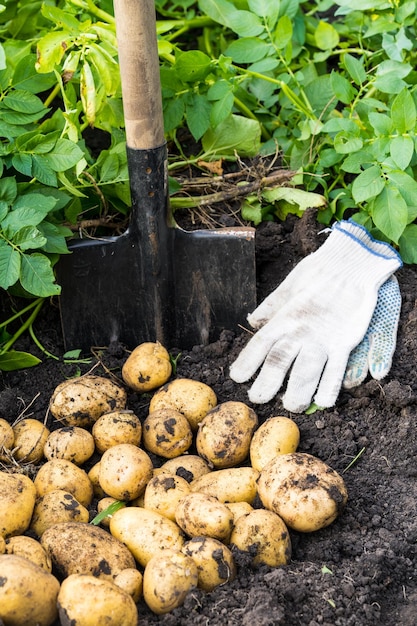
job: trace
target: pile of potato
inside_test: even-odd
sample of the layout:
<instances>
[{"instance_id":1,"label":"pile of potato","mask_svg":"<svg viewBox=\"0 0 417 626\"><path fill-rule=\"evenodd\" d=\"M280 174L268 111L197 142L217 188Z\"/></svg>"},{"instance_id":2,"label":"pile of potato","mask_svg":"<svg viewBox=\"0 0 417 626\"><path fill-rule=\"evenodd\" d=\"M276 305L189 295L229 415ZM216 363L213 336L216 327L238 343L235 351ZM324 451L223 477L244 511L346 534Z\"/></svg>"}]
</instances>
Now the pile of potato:
<instances>
[{"instance_id":1,"label":"pile of potato","mask_svg":"<svg viewBox=\"0 0 417 626\"><path fill-rule=\"evenodd\" d=\"M235 578L236 568L233 553L236 548L249 553L254 565L262 563L274 567L288 564L292 555L289 530L312 532L330 524L344 508L348 495L342 477L319 459L297 451L301 434L295 422L284 416L273 416L260 426L255 411L241 401L218 403L214 390L199 381L177 378L168 382L172 374L169 353L158 343L145 343L135 349L123 365L122 374L125 387L104 377L89 375L61 382L50 399L50 413L63 425L51 432L38 420L24 419L12 426L0 418L0 455L6 453L21 463L39 467L33 480L23 473L0 471L0 618L6 626L18 626L34 623L49 626L59 617L61 624L94 625L102 623L126 626L138 624L137 602L142 597L153 612L163 615L182 604L186 596L195 586L209 592ZM126 386L140 392L154 391L144 423L128 408ZM99 512L100 525L89 523L92 502ZM151 454L165 459L159 468L154 467Z\"/></svg>"}]
</instances>

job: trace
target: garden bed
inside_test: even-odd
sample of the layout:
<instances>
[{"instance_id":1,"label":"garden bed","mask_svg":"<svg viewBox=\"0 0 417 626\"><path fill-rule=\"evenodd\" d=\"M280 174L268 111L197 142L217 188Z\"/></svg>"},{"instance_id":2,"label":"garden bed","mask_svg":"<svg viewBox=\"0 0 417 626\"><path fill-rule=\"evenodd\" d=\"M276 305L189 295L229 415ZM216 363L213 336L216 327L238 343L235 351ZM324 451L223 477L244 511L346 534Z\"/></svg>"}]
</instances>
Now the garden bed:
<instances>
[{"instance_id":1,"label":"garden bed","mask_svg":"<svg viewBox=\"0 0 417 626\"><path fill-rule=\"evenodd\" d=\"M235 626L374 626L377 622L383 626L414 626L416 622L417 583L416 546L417 538L416 425L417 383L415 373L417 358L417 266L406 266L397 273L403 298L397 348L391 372L382 383L369 380L354 390L342 391L334 408L307 415L291 415L301 430L300 450L315 455L343 474L349 493L348 504L342 516L329 527L313 534L291 533L293 551L292 562L287 566L275 569L264 567L252 568L243 555L237 555L238 573L234 581L208 594L196 590L189 595L184 606L164 616L157 617L141 602L138 607L140 624ZM119 375L128 351L119 344L95 351L91 363L71 364L44 358L28 338L21 338L15 348L34 352L44 361L35 368L0 374L0 416L12 422L25 410L25 416L45 420L49 399L56 385L79 371L83 373L95 365L94 373ZM262 300L289 272L299 260L319 246L324 239L313 213L307 212L300 221L290 217L283 223L264 223L257 230L258 299ZM166 346L174 355L181 351L176 376L198 379L214 388L220 402L231 400L247 401L247 385L234 383L228 376L228 368L247 340L249 333L237 329L223 332L219 340L208 346L197 346L186 352L175 346ZM35 328L38 338L51 353L60 355L64 352L57 302L43 307ZM261 422L272 415L287 415L278 397L266 405L253 405ZM128 406L143 420L146 416L150 397L129 392ZM48 427L54 428L49 416Z\"/></svg>"}]
</instances>

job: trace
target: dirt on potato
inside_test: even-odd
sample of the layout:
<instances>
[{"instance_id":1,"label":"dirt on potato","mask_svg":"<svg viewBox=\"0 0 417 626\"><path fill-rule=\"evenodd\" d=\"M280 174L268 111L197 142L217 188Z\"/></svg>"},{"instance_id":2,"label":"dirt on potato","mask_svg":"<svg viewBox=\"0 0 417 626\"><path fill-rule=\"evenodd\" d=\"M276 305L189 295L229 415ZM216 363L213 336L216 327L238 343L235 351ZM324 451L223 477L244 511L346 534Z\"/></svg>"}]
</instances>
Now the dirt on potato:
<instances>
[{"instance_id":1,"label":"dirt on potato","mask_svg":"<svg viewBox=\"0 0 417 626\"><path fill-rule=\"evenodd\" d=\"M403 300L397 347L392 368L387 378L380 382L368 379L356 389L341 392L335 407L308 415L291 415L283 409L280 395L266 405L253 405L260 422L274 415L287 415L296 421L301 433L299 451L317 456L343 475L350 497L343 514L329 527L309 535L290 531L293 551L291 564L279 568L253 567L243 554L236 554L237 574L235 580L209 593L196 590L189 594L183 606L166 615L156 616L141 601L138 606L140 625L163 624L169 626L372 626L415 626L417 597L417 464L417 378L417 266L406 266L397 272ZM55 387L69 376L86 372L95 365L94 374L121 376L121 368L128 354L124 346L115 344L94 353L90 364L67 364L43 357L28 337L22 337L15 348L38 354L43 363L28 370L0 374L0 416L12 423L26 408L26 415L43 421L47 415L48 403ZM256 242L258 297L259 302L281 282L299 260L322 244L324 236L313 212L307 212L302 219L288 218L285 223L266 223L258 228ZM228 376L228 368L250 336L245 330L237 329L225 331L216 342L184 351L178 346L166 346L173 355L180 353L176 376L199 380L213 388L220 402L234 400L248 403L246 384L236 384ZM57 302L45 305L34 327L38 338L50 352L59 355L64 352ZM129 390L127 406L144 422L152 394L141 395ZM51 429L61 426L48 415L47 426ZM0 311L10 306L3 293Z\"/></svg>"}]
</instances>

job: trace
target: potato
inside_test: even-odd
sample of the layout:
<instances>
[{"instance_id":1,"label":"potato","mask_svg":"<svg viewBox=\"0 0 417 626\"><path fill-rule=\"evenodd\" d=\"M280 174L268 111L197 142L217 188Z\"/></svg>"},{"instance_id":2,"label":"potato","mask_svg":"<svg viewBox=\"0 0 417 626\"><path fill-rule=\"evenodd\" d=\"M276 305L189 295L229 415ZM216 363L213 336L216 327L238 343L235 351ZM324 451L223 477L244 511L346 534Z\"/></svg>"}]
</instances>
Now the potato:
<instances>
[{"instance_id":1,"label":"potato","mask_svg":"<svg viewBox=\"0 0 417 626\"><path fill-rule=\"evenodd\" d=\"M69 379L63 382L56 387L50 400L49 409L54 418L67 424L86 428L93 425L96 420L103 414L112 411L125 408L127 395L124 389L109 379L101 376L87 375L81 377Z\"/></svg>"},{"instance_id":2,"label":"potato","mask_svg":"<svg viewBox=\"0 0 417 626\"><path fill-rule=\"evenodd\" d=\"M276 567L288 564L291 558L291 542L288 530L282 519L274 512L263 509L255 509L246 515L240 516L235 523L230 539L230 547L235 546L241 550L250 554L255 565L261 564L265 564L271 567Z\"/></svg>"},{"instance_id":3,"label":"potato","mask_svg":"<svg viewBox=\"0 0 417 626\"><path fill-rule=\"evenodd\" d=\"M188 593L197 586L198 580L198 571L197 566L193 559L179 551L167 550L150 559L144 571L143 582L143 591L144 599L148 607L155 613L159 615L167 613L182 605Z\"/></svg>"},{"instance_id":4,"label":"potato","mask_svg":"<svg viewBox=\"0 0 417 626\"><path fill-rule=\"evenodd\" d=\"M151 400L149 407L150 413L160 409L172 408L184 414L190 424L193 431L196 431L199 423L208 412L217 405L217 398L215 392L207 385L201 382L195 380L184 378L177 378L160 388L154 395Z\"/></svg>"},{"instance_id":5,"label":"potato","mask_svg":"<svg viewBox=\"0 0 417 626\"><path fill-rule=\"evenodd\" d=\"M200 456L191 454L185 454L166 461L161 467L154 470L154 474L164 473L168 473L182 477L190 483L201 476L211 472L211 471L206 462Z\"/></svg>"},{"instance_id":6,"label":"potato","mask_svg":"<svg viewBox=\"0 0 417 626\"><path fill-rule=\"evenodd\" d=\"M0 535L4 537L23 534L29 526L35 505L36 497L36 488L31 479L22 474L14 474L0 471Z\"/></svg>"},{"instance_id":7,"label":"potato","mask_svg":"<svg viewBox=\"0 0 417 626\"><path fill-rule=\"evenodd\" d=\"M182 552L193 559L197 566L198 574L198 587L207 592L211 591L220 585L233 581L236 575L236 568L232 553L230 549L218 540L210 537L201 536L193 538L185 543L182 549Z\"/></svg>"},{"instance_id":8,"label":"potato","mask_svg":"<svg viewBox=\"0 0 417 626\"><path fill-rule=\"evenodd\" d=\"M44 455L48 460L57 459L65 459L70 461L79 466L86 462L93 454L95 450L95 443L92 434L86 429L75 426L65 426L50 433L46 441L44 448Z\"/></svg>"},{"instance_id":9,"label":"potato","mask_svg":"<svg viewBox=\"0 0 417 626\"><path fill-rule=\"evenodd\" d=\"M1 579L0 590L0 619L8 626L49 626L54 623L58 615L56 603L60 586L58 581L54 576L26 558L12 554L2 554L0 558L0 575Z\"/></svg>"},{"instance_id":10,"label":"potato","mask_svg":"<svg viewBox=\"0 0 417 626\"><path fill-rule=\"evenodd\" d=\"M14 435L14 456L17 461L36 464L40 462L44 456L44 446L50 432L43 423L38 420L29 418L18 421L13 427Z\"/></svg>"},{"instance_id":11,"label":"potato","mask_svg":"<svg viewBox=\"0 0 417 626\"><path fill-rule=\"evenodd\" d=\"M184 541L182 533L177 524L156 512L137 507L126 507L115 512L110 521L110 531L112 535L125 545L133 555L138 563L144 567L152 557L159 552L169 548L176 549L181 549Z\"/></svg>"},{"instance_id":12,"label":"potato","mask_svg":"<svg viewBox=\"0 0 417 626\"><path fill-rule=\"evenodd\" d=\"M81 504L80 504L72 494L63 490L54 490L48 492L38 499L35 505L31 522L30 527L36 534L39 538L50 527L59 522L72 522L87 523L89 520L89 511Z\"/></svg>"},{"instance_id":13,"label":"potato","mask_svg":"<svg viewBox=\"0 0 417 626\"><path fill-rule=\"evenodd\" d=\"M101 513L114 503L119 502L118 500L109 496L105 497L104 497L98 501L97 506L97 514ZM107 515L107 516L103 518L101 522L100 522L102 526L107 527L109 527L111 515Z\"/></svg>"},{"instance_id":14,"label":"potato","mask_svg":"<svg viewBox=\"0 0 417 626\"><path fill-rule=\"evenodd\" d=\"M208 413L200 423L196 438L196 446L198 454L206 460L210 467L225 468L236 466L245 460L249 453L251 438L258 424L257 414L243 402L229 401L218 405Z\"/></svg>"},{"instance_id":15,"label":"potato","mask_svg":"<svg viewBox=\"0 0 417 626\"><path fill-rule=\"evenodd\" d=\"M226 505L220 502L214 497L201 493L190 493L182 498L178 504L175 514L176 522L180 527L189 537L204 536L208 536L227 542L230 536L233 525L233 515Z\"/></svg>"},{"instance_id":16,"label":"potato","mask_svg":"<svg viewBox=\"0 0 417 626\"><path fill-rule=\"evenodd\" d=\"M90 504L93 496L93 488L86 472L81 468L70 461L63 459L54 459L41 466L34 480L34 484L36 488L38 496L40 497L51 491L57 490L63 490L71 493L78 502L86 507Z\"/></svg>"},{"instance_id":17,"label":"potato","mask_svg":"<svg viewBox=\"0 0 417 626\"><path fill-rule=\"evenodd\" d=\"M185 479L175 475L164 474L153 477L147 485L144 494L144 508L157 512L175 522L175 513L179 500L190 492L190 488L189 484Z\"/></svg>"},{"instance_id":18,"label":"potato","mask_svg":"<svg viewBox=\"0 0 417 626\"><path fill-rule=\"evenodd\" d=\"M0 417L0 454L2 448L5 450L12 450L14 443L14 432L12 427L8 421Z\"/></svg>"},{"instance_id":19,"label":"potato","mask_svg":"<svg viewBox=\"0 0 417 626\"><path fill-rule=\"evenodd\" d=\"M244 501L252 504L257 494L257 489L256 482L259 476L259 472L250 467L235 467L217 470L204 475L193 481L190 485L192 491L204 493L215 497L220 501L225 503L234 502L240 502Z\"/></svg>"},{"instance_id":20,"label":"potato","mask_svg":"<svg viewBox=\"0 0 417 626\"><path fill-rule=\"evenodd\" d=\"M134 445L139 446L142 434L142 425L140 420L131 410L119 410L103 414L94 424L92 428L92 434L97 449L101 454L111 447L123 443L128 443Z\"/></svg>"},{"instance_id":21,"label":"potato","mask_svg":"<svg viewBox=\"0 0 417 626\"><path fill-rule=\"evenodd\" d=\"M169 354L165 348L158 342L147 342L139 345L133 350L125 362L122 368L122 377L125 383L132 389L143 394L159 387L168 381L172 372L172 367Z\"/></svg>"},{"instance_id":22,"label":"potato","mask_svg":"<svg viewBox=\"0 0 417 626\"><path fill-rule=\"evenodd\" d=\"M262 424L260 426L253 435L250 446L250 458L252 467L259 471L273 458L279 454L292 453L296 451L300 440L300 432L296 423L292 420L284 416L276 416L270 418Z\"/></svg>"},{"instance_id":23,"label":"potato","mask_svg":"<svg viewBox=\"0 0 417 626\"><path fill-rule=\"evenodd\" d=\"M173 458L184 454L191 446L193 439L191 427L186 417L180 412L170 408L157 410L149 414L145 420L143 426L143 445L147 450L165 458Z\"/></svg>"},{"instance_id":24,"label":"potato","mask_svg":"<svg viewBox=\"0 0 417 626\"><path fill-rule=\"evenodd\" d=\"M44 549L38 541L32 537L21 535L8 538L5 542L5 553L17 555L26 558L40 567L45 571L51 573L52 569L52 565L51 560Z\"/></svg>"},{"instance_id":25,"label":"potato","mask_svg":"<svg viewBox=\"0 0 417 626\"><path fill-rule=\"evenodd\" d=\"M126 568L135 568L135 562L132 554L124 545L104 529L90 524L82 524L74 522L67 522L57 524L47 529L41 537L41 544L51 559L54 567L59 575L64 577L74 574L87 574L102 578L112 579Z\"/></svg>"},{"instance_id":26,"label":"potato","mask_svg":"<svg viewBox=\"0 0 417 626\"><path fill-rule=\"evenodd\" d=\"M106 495L99 482L100 461L92 466L87 475L92 485L94 497L98 499L104 498Z\"/></svg>"},{"instance_id":27,"label":"potato","mask_svg":"<svg viewBox=\"0 0 417 626\"><path fill-rule=\"evenodd\" d=\"M139 601L142 596L143 590L143 575L135 568L127 568L121 572L114 577L113 581L118 587L122 589L131 596L135 603Z\"/></svg>"},{"instance_id":28,"label":"potato","mask_svg":"<svg viewBox=\"0 0 417 626\"><path fill-rule=\"evenodd\" d=\"M334 521L344 508L347 501L347 490L342 477L334 470L322 461L309 454L296 452L277 456L271 460L263 469L258 480L258 494L265 508L275 512L282 518L288 527L301 532L311 532L325 527Z\"/></svg>"},{"instance_id":29,"label":"potato","mask_svg":"<svg viewBox=\"0 0 417 626\"><path fill-rule=\"evenodd\" d=\"M145 451L131 444L118 444L105 451L101 458L99 474L99 483L105 493L114 498L127 501L137 498L144 490L147 484L153 475L153 465L151 459Z\"/></svg>"},{"instance_id":30,"label":"potato","mask_svg":"<svg viewBox=\"0 0 417 626\"><path fill-rule=\"evenodd\" d=\"M241 515L246 515L255 509L246 501L241 502L227 502L225 503L231 512L233 516L233 524L234 526Z\"/></svg>"},{"instance_id":31,"label":"potato","mask_svg":"<svg viewBox=\"0 0 417 626\"><path fill-rule=\"evenodd\" d=\"M109 580L99 579L91 575L73 574L64 580L58 595L58 609L61 626L95 626L102 624L109 626L136 626L138 621L137 608L131 596Z\"/></svg>"}]
</instances>

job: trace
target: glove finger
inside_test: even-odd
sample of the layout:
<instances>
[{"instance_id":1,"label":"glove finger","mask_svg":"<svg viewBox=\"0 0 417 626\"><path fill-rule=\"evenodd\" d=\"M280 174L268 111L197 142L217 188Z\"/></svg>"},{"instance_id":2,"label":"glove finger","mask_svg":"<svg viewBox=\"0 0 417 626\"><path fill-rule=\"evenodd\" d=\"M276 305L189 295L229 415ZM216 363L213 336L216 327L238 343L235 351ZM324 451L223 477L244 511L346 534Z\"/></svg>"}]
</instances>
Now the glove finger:
<instances>
[{"instance_id":1,"label":"glove finger","mask_svg":"<svg viewBox=\"0 0 417 626\"><path fill-rule=\"evenodd\" d=\"M348 362L343 381L343 387L347 389L353 388L359 385L366 377L368 373L368 358L370 346L369 333L367 332L365 336L358 346L351 352Z\"/></svg>"},{"instance_id":2,"label":"glove finger","mask_svg":"<svg viewBox=\"0 0 417 626\"><path fill-rule=\"evenodd\" d=\"M229 375L231 379L238 383L244 382L250 379L259 368L276 340L275 336L271 331L271 327L263 326L250 340L240 353L236 360L230 365Z\"/></svg>"},{"instance_id":3,"label":"glove finger","mask_svg":"<svg viewBox=\"0 0 417 626\"><path fill-rule=\"evenodd\" d=\"M310 346L301 350L292 367L288 382L286 391L283 397L283 402L284 408L291 412L298 413L302 412L310 406L314 394L319 383L322 372L327 360L327 355L325 351L318 346Z\"/></svg>"},{"instance_id":4,"label":"glove finger","mask_svg":"<svg viewBox=\"0 0 417 626\"><path fill-rule=\"evenodd\" d=\"M259 374L248 393L250 401L257 404L262 404L268 402L274 397L281 387L288 370L296 357L299 350L299 346L287 340L276 342L269 352L262 368Z\"/></svg>"},{"instance_id":5,"label":"glove finger","mask_svg":"<svg viewBox=\"0 0 417 626\"><path fill-rule=\"evenodd\" d=\"M391 368L393 355L395 351L398 327L401 308L401 295L397 279L393 276L383 284L379 290L377 304L370 325L369 330L371 334L369 356L369 372L374 379L380 380L386 376Z\"/></svg>"},{"instance_id":6,"label":"glove finger","mask_svg":"<svg viewBox=\"0 0 417 626\"><path fill-rule=\"evenodd\" d=\"M329 358L324 369L314 400L314 401L320 408L326 408L334 406L340 391L345 372L350 350L345 351L340 350L340 352L336 354L332 354Z\"/></svg>"}]
</instances>

